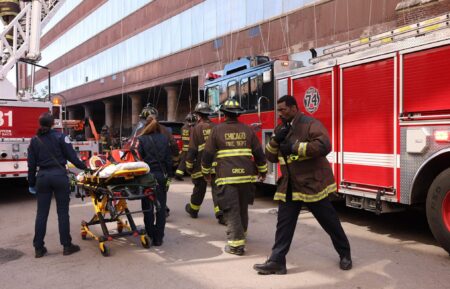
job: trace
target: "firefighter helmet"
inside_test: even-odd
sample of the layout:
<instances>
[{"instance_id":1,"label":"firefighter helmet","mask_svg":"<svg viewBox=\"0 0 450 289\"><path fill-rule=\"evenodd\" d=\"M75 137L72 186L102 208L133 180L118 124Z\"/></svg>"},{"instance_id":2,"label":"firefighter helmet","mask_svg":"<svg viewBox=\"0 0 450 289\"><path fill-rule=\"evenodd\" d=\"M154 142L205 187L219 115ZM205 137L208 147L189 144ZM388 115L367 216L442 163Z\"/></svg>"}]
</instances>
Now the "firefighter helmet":
<instances>
[{"instance_id":1,"label":"firefighter helmet","mask_svg":"<svg viewBox=\"0 0 450 289\"><path fill-rule=\"evenodd\" d=\"M195 114L189 113L188 113L185 118L185 121L191 124L196 122L197 120L197 118Z\"/></svg>"},{"instance_id":2,"label":"firefighter helmet","mask_svg":"<svg viewBox=\"0 0 450 289\"><path fill-rule=\"evenodd\" d=\"M147 119L149 116L153 116L156 119L158 115L158 112L156 108L154 107L149 103L142 109L142 110L140 114L139 113L139 117L143 119Z\"/></svg>"},{"instance_id":3,"label":"firefighter helmet","mask_svg":"<svg viewBox=\"0 0 450 289\"><path fill-rule=\"evenodd\" d=\"M226 112L236 114L240 114L246 111L240 106L240 105L238 101L232 98L229 99L228 99L220 106L220 110L223 112Z\"/></svg>"},{"instance_id":4,"label":"firefighter helmet","mask_svg":"<svg viewBox=\"0 0 450 289\"><path fill-rule=\"evenodd\" d=\"M195 107L194 111L195 113L206 114L211 114L213 112L209 105L205 102L198 102L196 106Z\"/></svg>"}]
</instances>

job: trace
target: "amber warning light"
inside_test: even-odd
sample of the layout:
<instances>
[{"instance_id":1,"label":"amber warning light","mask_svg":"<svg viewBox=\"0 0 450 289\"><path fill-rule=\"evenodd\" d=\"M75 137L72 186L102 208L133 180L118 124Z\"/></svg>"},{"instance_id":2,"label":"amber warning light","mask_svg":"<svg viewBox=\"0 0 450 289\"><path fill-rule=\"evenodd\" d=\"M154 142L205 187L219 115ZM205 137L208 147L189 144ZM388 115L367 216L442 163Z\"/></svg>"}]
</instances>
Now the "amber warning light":
<instances>
[{"instance_id":1,"label":"amber warning light","mask_svg":"<svg viewBox=\"0 0 450 289\"><path fill-rule=\"evenodd\" d=\"M53 97L52 100L52 104L55 105L60 105L61 103L61 99L58 97Z\"/></svg>"},{"instance_id":2,"label":"amber warning light","mask_svg":"<svg viewBox=\"0 0 450 289\"><path fill-rule=\"evenodd\" d=\"M435 141L440 142L450 142L450 132L448 131L435 131L434 133L434 137Z\"/></svg>"}]
</instances>

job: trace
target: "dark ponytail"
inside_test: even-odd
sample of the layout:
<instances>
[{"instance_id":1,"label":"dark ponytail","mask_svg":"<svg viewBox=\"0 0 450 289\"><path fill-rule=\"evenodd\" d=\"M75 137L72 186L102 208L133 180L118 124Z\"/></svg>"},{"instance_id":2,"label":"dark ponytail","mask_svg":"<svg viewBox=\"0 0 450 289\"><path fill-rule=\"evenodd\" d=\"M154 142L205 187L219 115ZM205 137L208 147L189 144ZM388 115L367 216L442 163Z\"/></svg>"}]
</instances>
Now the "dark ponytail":
<instances>
[{"instance_id":1,"label":"dark ponytail","mask_svg":"<svg viewBox=\"0 0 450 289\"><path fill-rule=\"evenodd\" d=\"M40 136L48 133L51 129L51 128L54 124L54 119L51 113L47 112L42 114L41 115L39 118L39 124L40 126L38 130L37 131L37 135Z\"/></svg>"}]
</instances>

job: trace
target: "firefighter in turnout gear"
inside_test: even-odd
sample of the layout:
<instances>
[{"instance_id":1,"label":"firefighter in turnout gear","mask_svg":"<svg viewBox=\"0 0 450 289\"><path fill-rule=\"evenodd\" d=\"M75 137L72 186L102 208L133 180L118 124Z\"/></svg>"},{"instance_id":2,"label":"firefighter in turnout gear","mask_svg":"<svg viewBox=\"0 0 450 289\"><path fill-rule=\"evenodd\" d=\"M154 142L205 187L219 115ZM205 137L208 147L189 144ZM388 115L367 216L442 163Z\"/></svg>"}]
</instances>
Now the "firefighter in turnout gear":
<instances>
[{"instance_id":1,"label":"firefighter in turnout gear","mask_svg":"<svg viewBox=\"0 0 450 289\"><path fill-rule=\"evenodd\" d=\"M265 156L260 143L256 135L252 129L246 125L238 121L238 115L243 112L237 100L230 99L225 101L221 108L226 118L225 122L214 127L207 142L203 156L202 163L202 172L207 176L210 172L212 168L212 163L215 157L217 161L216 176L215 182L218 187L217 197L219 205L223 211L227 224L228 243L225 247L225 252L238 255L243 255L245 251L246 235L248 224L248 205L253 204L255 189L254 183L256 182L259 174L259 181L264 181L268 168Z\"/></svg>"},{"instance_id":2,"label":"firefighter in turnout gear","mask_svg":"<svg viewBox=\"0 0 450 289\"><path fill-rule=\"evenodd\" d=\"M299 112L295 98L286 94L277 100L277 110L283 123L276 127L274 135L266 146L266 155L269 161L280 164L282 175L278 182L277 190L274 199L279 201L275 241L270 258L264 263L255 265L254 269L261 274L286 274L286 256L289 250L294 234L299 214L303 205L307 207L322 227L329 235L335 249L338 253L340 258L340 269L345 270L351 269L352 265L349 242L340 222L336 212L329 200L328 195L337 189L332 169L326 157L331 150L331 145L327 130L318 120Z\"/></svg>"},{"instance_id":3,"label":"firefighter in turnout gear","mask_svg":"<svg viewBox=\"0 0 450 289\"><path fill-rule=\"evenodd\" d=\"M107 125L104 125L101 130L100 136L101 152L103 154L110 152L111 148L111 137L109 131L109 129Z\"/></svg>"},{"instance_id":4,"label":"firefighter in turnout gear","mask_svg":"<svg viewBox=\"0 0 450 289\"><path fill-rule=\"evenodd\" d=\"M186 204L185 209L188 214L193 218L197 218L199 210L205 196L207 187L207 182L203 176L201 168L201 160L206 141L208 138L214 125L209 119L209 115L212 111L208 104L204 102L198 102L193 112L198 116L198 120L191 133L189 147L185 162L186 164L186 171L191 174L191 178L194 185L193 192L190 199L190 203ZM211 182L211 187L215 216L220 224L225 224L223 213L217 204L216 191L216 186L214 182Z\"/></svg>"},{"instance_id":5,"label":"firefighter in turnout gear","mask_svg":"<svg viewBox=\"0 0 450 289\"><path fill-rule=\"evenodd\" d=\"M182 128L181 130L182 134L182 150L180 156L180 163L175 173L175 178L179 180L183 180L183 176L186 170L186 166L185 162L187 153L189 148L190 136L192 130L198 118L194 115L196 114L188 113L185 119L185 123Z\"/></svg>"}]
</instances>

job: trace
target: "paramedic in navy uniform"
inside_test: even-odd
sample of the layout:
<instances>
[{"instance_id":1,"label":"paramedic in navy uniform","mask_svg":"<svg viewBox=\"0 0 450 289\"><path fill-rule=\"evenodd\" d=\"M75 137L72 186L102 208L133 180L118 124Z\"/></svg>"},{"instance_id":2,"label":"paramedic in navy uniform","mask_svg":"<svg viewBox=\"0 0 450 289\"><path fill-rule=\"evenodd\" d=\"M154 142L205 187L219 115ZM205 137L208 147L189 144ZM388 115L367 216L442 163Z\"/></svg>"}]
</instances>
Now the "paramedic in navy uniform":
<instances>
[{"instance_id":1,"label":"paramedic in navy uniform","mask_svg":"<svg viewBox=\"0 0 450 289\"><path fill-rule=\"evenodd\" d=\"M169 138L162 133L161 127L157 120L152 118L139 135L137 143L137 149L139 154L143 161L149 165L150 171L156 179L158 184L156 194L157 199L161 208L154 213L154 207L147 198L142 199L142 209L145 211L144 216L144 222L147 234L151 238L153 246L161 246L163 242L166 220L166 213L167 193L168 181L173 177L172 162L172 157Z\"/></svg>"},{"instance_id":2,"label":"paramedic in navy uniform","mask_svg":"<svg viewBox=\"0 0 450 289\"><path fill-rule=\"evenodd\" d=\"M53 193L56 200L60 240L61 245L63 245L63 255L69 255L80 250L79 246L73 244L70 233L69 210L70 192L69 181L65 167L68 160L78 168L83 170L87 170L86 165L79 160L70 142L69 137L53 129L54 119L52 115L48 112L41 115L39 119L40 126L36 135L32 139L28 151L28 180L30 188L30 192L35 192L37 199L37 212L35 224L35 235L33 240L33 244L35 248L35 257L38 258L42 257L48 252L44 245L44 239L46 232L47 221L52 197Z\"/></svg>"}]
</instances>

